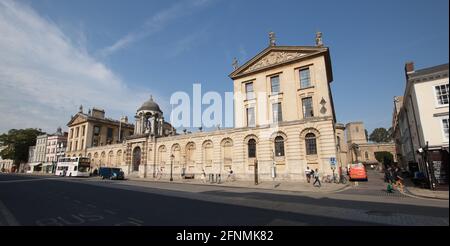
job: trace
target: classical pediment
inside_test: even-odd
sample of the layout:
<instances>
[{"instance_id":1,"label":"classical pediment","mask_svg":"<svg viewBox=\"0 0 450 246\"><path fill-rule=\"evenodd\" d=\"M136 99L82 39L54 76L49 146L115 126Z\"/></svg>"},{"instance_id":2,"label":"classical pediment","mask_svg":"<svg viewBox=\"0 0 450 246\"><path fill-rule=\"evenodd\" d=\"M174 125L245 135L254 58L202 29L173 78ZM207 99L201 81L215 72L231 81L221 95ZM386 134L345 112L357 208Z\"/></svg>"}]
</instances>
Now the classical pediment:
<instances>
[{"instance_id":1,"label":"classical pediment","mask_svg":"<svg viewBox=\"0 0 450 246\"><path fill-rule=\"evenodd\" d=\"M268 54L260 59L255 63L245 70L243 71L244 73L249 72L274 65L284 63L301 57L306 55L305 53L288 51L273 51Z\"/></svg>"},{"instance_id":2,"label":"classical pediment","mask_svg":"<svg viewBox=\"0 0 450 246\"><path fill-rule=\"evenodd\" d=\"M326 48L311 47L289 46L272 46L264 50L259 54L235 70L231 75L229 76L233 78L259 71L276 66L298 60L311 55L320 53L327 50Z\"/></svg>"},{"instance_id":3,"label":"classical pediment","mask_svg":"<svg viewBox=\"0 0 450 246\"><path fill-rule=\"evenodd\" d=\"M67 125L69 126L79 124L87 121L87 116L80 114L76 114L76 115L72 117L72 118L68 123Z\"/></svg>"}]
</instances>

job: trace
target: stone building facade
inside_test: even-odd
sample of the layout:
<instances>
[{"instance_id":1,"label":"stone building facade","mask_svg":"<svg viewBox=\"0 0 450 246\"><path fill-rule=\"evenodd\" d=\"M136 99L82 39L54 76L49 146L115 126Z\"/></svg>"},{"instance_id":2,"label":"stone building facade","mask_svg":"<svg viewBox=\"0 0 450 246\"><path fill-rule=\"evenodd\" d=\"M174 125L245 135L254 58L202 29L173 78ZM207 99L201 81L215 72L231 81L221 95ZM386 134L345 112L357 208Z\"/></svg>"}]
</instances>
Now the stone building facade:
<instances>
[{"instance_id":1,"label":"stone building facade","mask_svg":"<svg viewBox=\"0 0 450 246\"><path fill-rule=\"evenodd\" d=\"M171 172L174 179L189 177L199 178L203 171L207 174L226 174L231 168L238 179L249 180L256 176L263 180L271 179L274 172L277 179L290 180L301 180L305 178L304 171L307 166L314 169L319 169L322 174L332 174L330 158L336 159L337 153L335 123L335 114L330 84L333 81L329 49L324 46L318 33L315 46L276 46L273 34L268 47L241 66L234 63L235 69L229 76L233 80L234 96L234 128L203 132L177 134L171 125L164 121L160 107L152 100L144 103L136 112L134 133L124 137L124 141L114 144L99 146L85 145L78 151L70 151L67 155L80 156L88 156L91 160L91 166L97 168L102 165L121 167L127 175L145 178L155 177L161 173L164 178L168 179ZM84 114L78 113L68 124L70 129L81 124L76 119Z\"/></svg>"},{"instance_id":2,"label":"stone building facade","mask_svg":"<svg viewBox=\"0 0 450 246\"><path fill-rule=\"evenodd\" d=\"M46 160L44 164L43 163L43 167L42 171L47 173L51 173L55 170L59 155L58 154L58 150L61 146L65 146L67 145L67 141L68 133L66 132L62 132L62 128L58 127L56 132L55 133L48 136L47 141Z\"/></svg>"},{"instance_id":3,"label":"stone building facade","mask_svg":"<svg viewBox=\"0 0 450 246\"><path fill-rule=\"evenodd\" d=\"M70 122L67 125L69 128L67 143L66 155L74 157L87 156L87 149L93 147L109 145L113 145L122 142L125 138L134 134L134 128L133 124L128 123L128 119L124 117L119 121L111 119L105 117L105 112L103 109L93 108L92 110L88 110L88 113L84 113L81 105L79 111L79 112L71 118Z\"/></svg>"},{"instance_id":4,"label":"stone building facade","mask_svg":"<svg viewBox=\"0 0 450 246\"><path fill-rule=\"evenodd\" d=\"M34 162L37 163L41 163L45 162L46 158L47 145L47 141L48 135L46 134L42 134L44 135L37 136L36 141L36 147L34 153Z\"/></svg>"},{"instance_id":5,"label":"stone building facade","mask_svg":"<svg viewBox=\"0 0 450 246\"><path fill-rule=\"evenodd\" d=\"M448 186L449 178L448 169L449 157L449 102L450 98L449 89L449 63L416 70L412 61L405 64L405 71L406 83L404 96L395 98L402 98L402 103L394 102L393 127L396 131L397 154L403 167L412 173L417 172L423 172L431 182L440 185Z\"/></svg>"},{"instance_id":6,"label":"stone building facade","mask_svg":"<svg viewBox=\"0 0 450 246\"><path fill-rule=\"evenodd\" d=\"M380 164L375 157L375 152L390 152L393 156L393 161L397 163L397 158L395 148L395 142L382 143L378 143L368 142L366 137L364 123L362 122L351 122L346 124L346 128L347 148L347 159L349 163L353 163L360 162L369 165L378 165ZM383 168L381 165L378 167Z\"/></svg>"}]
</instances>

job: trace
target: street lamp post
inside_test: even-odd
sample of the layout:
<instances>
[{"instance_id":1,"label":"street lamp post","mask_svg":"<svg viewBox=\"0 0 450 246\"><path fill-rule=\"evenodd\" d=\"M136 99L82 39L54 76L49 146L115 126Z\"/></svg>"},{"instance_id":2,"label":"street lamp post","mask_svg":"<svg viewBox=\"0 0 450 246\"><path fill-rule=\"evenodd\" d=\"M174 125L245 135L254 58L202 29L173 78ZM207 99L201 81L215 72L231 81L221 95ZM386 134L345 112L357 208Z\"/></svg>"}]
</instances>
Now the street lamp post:
<instances>
[{"instance_id":1,"label":"street lamp post","mask_svg":"<svg viewBox=\"0 0 450 246\"><path fill-rule=\"evenodd\" d=\"M170 177L170 181L173 181L173 164L174 156L172 153L170 157L171 159L171 168Z\"/></svg>"},{"instance_id":2,"label":"street lamp post","mask_svg":"<svg viewBox=\"0 0 450 246\"><path fill-rule=\"evenodd\" d=\"M271 173L273 181L273 188L276 188L275 180L276 176L276 170L275 155L274 151L272 151L271 160L272 158L272 168Z\"/></svg>"},{"instance_id":3,"label":"street lamp post","mask_svg":"<svg viewBox=\"0 0 450 246\"><path fill-rule=\"evenodd\" d=\"M428 150L429 152L428 140L424 149L424 159L427 169L430 186L431 191L432 190L435 190L436 186L434 175L434 170L432 164L430 166L429 159L429 155Z\"/></svg>"},{"instance_id":4,"label":"street lamp post","mask_svg":"<svg viewBox=\"0 0 450 246\"><path fill-rule=\"evenodd\" d=\"M254 164L254 170L255 168L254 173L254 179L255 185L258 185L258 161L256 158Z\"/></svg>"}]
</instances>

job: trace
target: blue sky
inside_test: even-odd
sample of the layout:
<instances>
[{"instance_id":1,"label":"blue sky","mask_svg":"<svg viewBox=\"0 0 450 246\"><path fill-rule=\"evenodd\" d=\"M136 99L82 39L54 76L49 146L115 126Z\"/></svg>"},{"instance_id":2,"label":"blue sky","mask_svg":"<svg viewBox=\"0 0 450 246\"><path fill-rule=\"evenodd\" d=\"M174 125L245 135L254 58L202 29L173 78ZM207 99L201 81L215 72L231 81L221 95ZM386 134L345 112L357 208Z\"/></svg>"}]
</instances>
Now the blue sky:
<instances>
[{"instance_id":1,"label":"blue sky","mask_svg":"<svg viewBox=\"0 0 450 246\"><path fill-rule=\"evenodd\" d=\"M330 47L334 78L332 89L338 122L363 121L370 132L374 127L390 127L394 96L403 94L405 83L403 68L406 61L413 60L417 69L448 62L449 46L449 4L448 0L416 1L399 0L395 1L247 1L227 0L137 1L107 0L66 0L20 1L0 0L0 40L0 113L5 116L0 120L0 133L12 128L38 127L51 132L59 125L64 126L81 104L90 107L96 106L104 108L108 116L114 118L127 114L131 121L136 109L153 93L168 118L170 109L169 98L173 92L179 90L191 92L193 83L201 83L203 92L211 90L221 92L232 91L232 82L228 75L232 70L232 58L237 57L242 64L268 46L268 31L275 31L278 45L314 45L314 32L321 30L325 45Z\"/></svg>"}]
</instances>

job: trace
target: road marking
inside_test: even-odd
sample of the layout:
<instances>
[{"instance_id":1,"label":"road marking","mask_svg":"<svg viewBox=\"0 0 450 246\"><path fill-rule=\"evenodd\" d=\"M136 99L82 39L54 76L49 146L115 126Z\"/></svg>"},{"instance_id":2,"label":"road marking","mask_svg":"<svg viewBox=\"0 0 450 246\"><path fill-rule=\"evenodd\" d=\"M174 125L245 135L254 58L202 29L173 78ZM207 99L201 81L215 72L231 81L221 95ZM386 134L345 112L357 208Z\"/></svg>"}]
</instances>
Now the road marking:
<instances>
[{"instance_id":1,"label":"road marking","mask_svg":"<svg viewBox=\"0 0 450 246\"><path fill-rule=\"evenodd\" d=\"M5 224L11 226L20 226L20 224L13 215L1 201L0 202L0 214L3 216L0 216L0 221L4 220L6 221L1 223L1 224Z\"/></svg>"},{"instance_id":2,"label":"road marking","mask_svg":"<svg viewBox=\"0 0 450 246\"><path fill-rule=\"evenodd\" d=\"M110 210L104 209L106 210L102 210L105 212L112 215L115 215L116 213Z\"/></svg>"}]
</instances>

